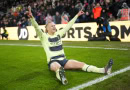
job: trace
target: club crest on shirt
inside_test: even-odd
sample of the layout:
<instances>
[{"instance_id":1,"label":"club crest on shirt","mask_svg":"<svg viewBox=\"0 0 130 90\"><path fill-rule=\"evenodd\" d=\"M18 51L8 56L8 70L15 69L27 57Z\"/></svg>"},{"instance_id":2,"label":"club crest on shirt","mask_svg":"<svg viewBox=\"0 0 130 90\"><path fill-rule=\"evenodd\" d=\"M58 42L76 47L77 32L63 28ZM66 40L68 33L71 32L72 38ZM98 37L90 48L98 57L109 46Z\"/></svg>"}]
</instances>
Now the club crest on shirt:
<instances>
[{"instance_id":1,"label":"club crest on shirt","mask_svg":"<svg viewBox=\"0 0 130 90\"><path fill-rule=\"evenodd\" d=\"M48 38L48 42L49 41L51 45L61 45L62 44L61 39L59 35L57 35L57 36L52 38L50 37Z\"/></svg>"}]
</instances>

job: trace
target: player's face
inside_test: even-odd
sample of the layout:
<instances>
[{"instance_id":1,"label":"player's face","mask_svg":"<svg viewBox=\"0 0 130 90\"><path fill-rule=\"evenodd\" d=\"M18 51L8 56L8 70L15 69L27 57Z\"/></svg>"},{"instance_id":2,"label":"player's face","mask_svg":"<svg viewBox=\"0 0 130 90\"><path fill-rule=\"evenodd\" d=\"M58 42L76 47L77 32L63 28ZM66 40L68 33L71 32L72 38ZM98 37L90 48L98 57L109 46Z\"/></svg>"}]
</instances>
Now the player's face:
<instances>
[{"instance_id":1,"label":"player's face","mask_svg":"<svg viewBox=\"0 0 130 90\"><path fill-rule=\"evenodd\" d=\"M53 22L52 22L48 24L47 29L49 34L54 34L56 31L55 23Z\"/></svg>"}]
</instances>

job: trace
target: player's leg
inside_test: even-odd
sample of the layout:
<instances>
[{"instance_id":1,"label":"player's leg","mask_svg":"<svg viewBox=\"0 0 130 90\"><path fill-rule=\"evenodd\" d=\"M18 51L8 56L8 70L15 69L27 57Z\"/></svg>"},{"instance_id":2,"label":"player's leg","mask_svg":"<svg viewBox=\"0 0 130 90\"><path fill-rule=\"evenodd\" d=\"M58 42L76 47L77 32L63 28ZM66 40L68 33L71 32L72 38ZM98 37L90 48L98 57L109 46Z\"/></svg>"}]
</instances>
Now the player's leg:
<instances>
[{"instance_id":1,"label":"player's leg","mask_svg":"<svg viewBox=\"0 0 130 90\"><path fill-rule=\"evenodd\" d=\"M54 62L50 64L50 70L51 70L55 72L56 72L61 66L58 62Z\"/></svg>"},{"instance_id":2,"label":"player's leg","mask_svg":"<svg viewBox=\"0 0 130 90\"><path fill-rule=\"evenodd\" d=\"M0 40L2 36L0 33Z\"/></svg>"},{"instance_id":3,"label":"player's leg","mask_svg":"<svg viewBox=\"0 0 130 90\"><path fill-rule=\"evenodd\" d=\"M64 67L66 69L80 69L84 71L90 72L103 73L107 73L109 69L109 73L111 69L111 67L113 63L114 62L110 61L109 62L107 66L106 65L107 69L105 68L99 68L95 66L91 65L88 65L82 62L81 62L74 60L69 60ZM111 65L111 63L112 63L112 64ZM109 66L108 67L108 65L109 65Z\"/></svg>"},{"instance_id":4,"label":"player's leg","mask_svg":"<svg viewBox=\"0 0 130 90\"><path fill-rule=\"evenodd\" d=\"M52 62L50 65L50 70L54 71L56 74L57 79L61 81L62 83L62 84L66 85L68 82L65 76L64 72L65 72L63 67L57 62Z\"/></svg>"},{"instance_id":5,"label":"player's leg","mask_svg":"<svg viewBox=\"0 0 130 90\"><path fill-rule=\"evenodd\" d=\"M4 38L3 33L2 35L1 33L2 39L3 41Z\"/></svg>"},{"instance_id":6,"label":"player's leg","mask_svg":"<svg viewBox=\"0 0 130 90\"><path fill-rule=\"evenodd\" d=\"M6 34L6 38L8 41L8 34Z\"/></svg>"},{"instance_id":7,"label":"player's leg","mask_svg":"<svg viewBox=\"0 0 130 90\"><path fill-rule=\"evenodd\" d=\"M85 63L74 60L69 60L66 64L64 68L67 69L80 69L84 71L90 72L103 73L104 73L104 68L97 68L96 66L90 65L85 64Z\"/></svg>"},{"instance_id":8,"label":"player's leg","mask_svg":"<svg viewBox=\"0 0 130 90\"><path fill-rule=\"evenodd\" d=\"M85 64L85 63L75 60L67 60L69 61L65 64L64 68L67 69L82 69L82 68Z\"/></svg>"}]
</instances>

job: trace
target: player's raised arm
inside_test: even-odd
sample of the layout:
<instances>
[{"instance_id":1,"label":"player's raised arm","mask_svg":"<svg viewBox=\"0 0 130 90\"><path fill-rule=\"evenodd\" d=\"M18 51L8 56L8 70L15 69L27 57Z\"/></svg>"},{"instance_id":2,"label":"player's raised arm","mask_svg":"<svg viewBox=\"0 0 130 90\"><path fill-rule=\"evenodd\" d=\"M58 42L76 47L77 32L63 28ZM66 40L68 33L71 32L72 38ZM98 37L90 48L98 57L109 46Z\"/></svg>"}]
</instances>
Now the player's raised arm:
<instances>
[{"instance_id":1,"label":"player's raised arm","mask_svg":"<svg viewBox=\"0 0 130 90\"><path fill-rule=\"evenodd\" d=\"M34 27L36 32L40 39L41 39L43 33L39 27L38 23L36 22L34 17L33 16L31 11L31 7L29 5L28 10L28 17L29 17L31 22Z\"/></svg>"},{"instance_id":2,"label":"player's raised arm","mask_svg":"<svg viewBox=\"0 0 130 90\"><path fill-rule=\"evenodd\" d=\"M63 27L63 29L59 31L60 36L62 37L72 26L75 22L78 17L84 14L84 11L83 13L82 9L77 13L79 14L75 15L75 17L70 21L69 22L65 27L64 29Z\"/></svg>"}]
</instances>

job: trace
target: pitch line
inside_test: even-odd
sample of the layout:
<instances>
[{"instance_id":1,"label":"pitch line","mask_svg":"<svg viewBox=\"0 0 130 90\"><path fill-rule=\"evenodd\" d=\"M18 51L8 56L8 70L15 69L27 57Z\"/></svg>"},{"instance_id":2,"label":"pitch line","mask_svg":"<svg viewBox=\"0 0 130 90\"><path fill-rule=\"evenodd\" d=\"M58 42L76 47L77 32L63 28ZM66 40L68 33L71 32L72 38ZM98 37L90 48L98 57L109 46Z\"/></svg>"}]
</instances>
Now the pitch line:
<instances>
[{"instance_id":1,"label":"pitch line","mask_svg":"<svg viewBox=\"0 0 130 90\"><path fill-rule=\"evenodd\" d=\"M117 50L129 50L126 48L111 48L99 47L91 47L79 46L65 46L63 47L74 48L88 48L101 49L109 49L112 50L110 49Z\"/></svg>"},{"instance_id":2,"label":"pitch line","mask_svg":"<svg viewBox=\"0 0 130 90\"><path fill-rule=\"evenodd\" d=\"M117 75L125 72L129 70L130 70L130 66L127 67L122 69L121 69L108 75L98 78L94 80L92 80L83 84L79 85L75 87L73 87L67 90L77 90L82 89L86 87L91 86L95 84L103 81Z\"/></svg>"},{"instance_id":3,"label":"pitch line","mask_svg":"<svg viewBox=\"0 0 130 90\"><path fill-rule=\"evenodd\" d=\"M73 48L89 48L98 49L102 49L115 50L128 50L130 49L124 48L111 48L99 47L91 47L79 46L64 46L62 47ZM0 45L4 45L17 46L27 46L38 47L42 47L42 45L37 45L25 44L1 44L0 42Z\"/></svg>"}]
</instances>

